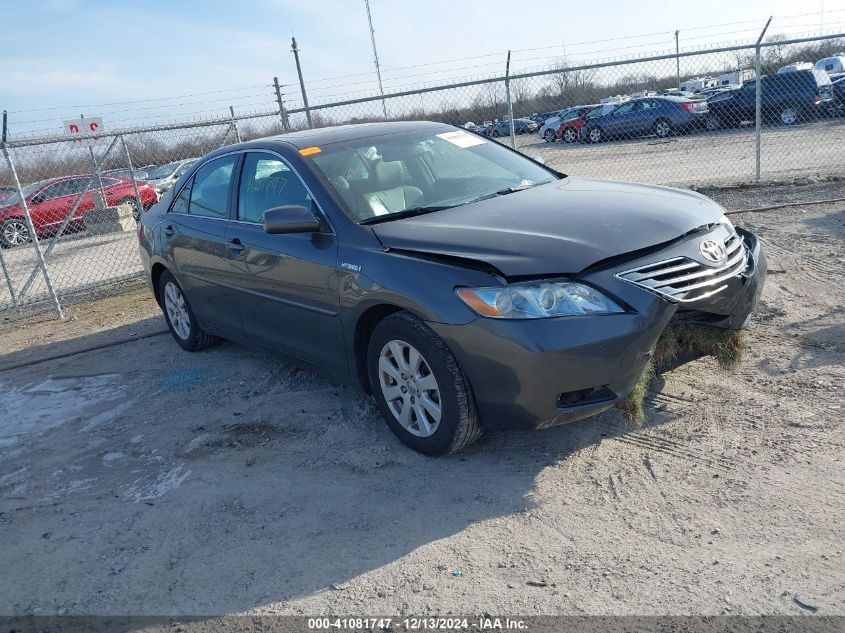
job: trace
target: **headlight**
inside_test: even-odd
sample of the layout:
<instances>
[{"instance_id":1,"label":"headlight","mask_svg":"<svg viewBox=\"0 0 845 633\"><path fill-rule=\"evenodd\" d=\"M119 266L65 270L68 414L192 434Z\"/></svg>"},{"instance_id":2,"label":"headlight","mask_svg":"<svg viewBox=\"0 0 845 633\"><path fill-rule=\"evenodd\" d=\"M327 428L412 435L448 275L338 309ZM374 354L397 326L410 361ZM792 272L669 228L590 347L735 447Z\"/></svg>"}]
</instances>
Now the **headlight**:
<instances>
[{"instance_id":1,"label":"headlight","mask_svg":"<svg viewBox=\"0 0 845 633\"><path fill-rule=\"evenodd\" d=\"M730 233L735 233L736 230L731 220L727 216L723 214L718 222L728 227Z\"/></svg>"},{"instance_id":2,"label":"headlight","mask_svg":"<svg viewBox=\"0 0 845 633\"><path fill-rule=\"evenodd\" d=\"M483 288L461 288L456 290L457 295L472 309L480 315L494 318L511 319L524 319L596 314L621 313L625 311L612 300L597 290L583 284L568 282L557 283L547 282L528 282L501 287Z\"/></svg>"}]
</instances>

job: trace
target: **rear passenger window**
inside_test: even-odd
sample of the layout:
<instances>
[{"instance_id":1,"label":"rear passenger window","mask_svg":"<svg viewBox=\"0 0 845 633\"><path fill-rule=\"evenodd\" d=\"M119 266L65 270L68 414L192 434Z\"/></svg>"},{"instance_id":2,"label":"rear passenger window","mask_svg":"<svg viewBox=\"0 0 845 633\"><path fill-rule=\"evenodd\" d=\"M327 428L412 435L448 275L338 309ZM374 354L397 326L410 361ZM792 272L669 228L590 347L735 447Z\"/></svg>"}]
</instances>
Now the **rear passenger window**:
<instances>
[{"instance_id":1,"label":"rear passenger window","mask_svg":"<svg viewBox=\"0 0 845 633\"><path fill-rule=\"evenodd\" d=\"M238 220L259 223L263 212L271 208L284 205L301 205L311 208L312 200L304 185L298 177L283 161L261 153L248 153L245 159L239 191Z\"/></svg>"},{"instance_id":2,"label":"rear passenger window","mask_svg":"<svg viewBox=\"0 0 845 633\"><path fill-rule=\"evenodd\" d=\"M193 179L191 179L183 188L171 207L170 212L173 213L179 213L184 214L188 213L189 202L190 200L191 190L193 183Z\"/></svg>"},{"instance_id":3,"label":"rear passenger window","mask_svg":"<svg viewBox=\"0 0 845 633\"><path fill-rule=\"evenodd\" d=\"M232 175L238 156L230 155L208 162L199 169L194 177L191 189L188 213L192 215L219 218L229 218L228 205Z\"/></svg>"}]
</instances>

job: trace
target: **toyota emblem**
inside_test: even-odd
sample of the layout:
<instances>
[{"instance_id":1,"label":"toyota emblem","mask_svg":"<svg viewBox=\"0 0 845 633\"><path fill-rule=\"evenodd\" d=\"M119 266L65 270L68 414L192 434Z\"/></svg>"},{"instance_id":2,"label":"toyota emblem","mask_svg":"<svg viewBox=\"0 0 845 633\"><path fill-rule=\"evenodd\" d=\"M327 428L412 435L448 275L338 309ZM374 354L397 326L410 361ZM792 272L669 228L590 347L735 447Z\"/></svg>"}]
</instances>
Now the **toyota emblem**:
<instances>
[{"instance_id":1,"label":"toyota emblem","mask_svg":"<svg viewBox=\"0 0 845 633\"><path fill-rule=\"evenodd\" d=\"M726 255L726 249L724 243L711 240L704 240L699 245L699 250L703 257L711 262L718 263L724 259Z\"/></svg>"}]
</instances>

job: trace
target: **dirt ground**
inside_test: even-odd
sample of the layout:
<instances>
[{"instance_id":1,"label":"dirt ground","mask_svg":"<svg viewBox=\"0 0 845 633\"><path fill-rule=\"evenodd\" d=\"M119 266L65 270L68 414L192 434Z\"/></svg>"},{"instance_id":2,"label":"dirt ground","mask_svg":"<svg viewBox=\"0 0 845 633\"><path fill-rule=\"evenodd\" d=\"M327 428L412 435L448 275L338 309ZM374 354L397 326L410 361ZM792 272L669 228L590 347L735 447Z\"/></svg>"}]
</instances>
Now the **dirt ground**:
<instances>
[{"instance_id":1,"label":"dirt ground","mask_svg":"<svg viewBox=\"0 0 845 633\"><path fill-rule=\"evenodd\" d=\"M66 308L70 318L61 324L48 315L0 326L0 614L195 614L260 613L325 614L725 614L845 614L845 439L843 417L845 378L845 203L733 215L735 223L758 232L769 259L770 277L749 335L751 346L739 369L727 374L706 358L665 374L646 403L647 422L639 429L615 411L551 431L491 433L464 453L435 460L405 449L386 428L370 398L280 359L227 343L200 354L185 353L164 332L164 321L146 289ZM840 184L724 192L716 196L729 208L748 208L798 199L845 197Z\"/></svg>"}]
</instances>

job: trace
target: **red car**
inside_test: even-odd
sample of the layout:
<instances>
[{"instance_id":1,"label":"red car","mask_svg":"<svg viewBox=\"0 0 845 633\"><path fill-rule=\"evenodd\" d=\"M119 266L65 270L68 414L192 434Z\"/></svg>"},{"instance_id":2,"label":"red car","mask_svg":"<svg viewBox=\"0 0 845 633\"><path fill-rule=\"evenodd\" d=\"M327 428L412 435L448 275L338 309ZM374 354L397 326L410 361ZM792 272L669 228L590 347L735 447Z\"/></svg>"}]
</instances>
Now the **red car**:
<instances>
[{"instance_id":1,"label":"red car","mask_svg":"<svg viewBox=\"0 0 845 633\"><path fill-rule=\"evenodd\" d=\"M601 105L583 106L578 112L578 116L561 122L556 132L556 137L570 143L577 141L580 136L580 131L585 123L585 117L594 110L601 107Z\"/></svg>"},{"instance_id":2,"label":"red car","mask_svg":"<svg viewBox=\"0 0 845 633\"><path fill-rule=\"evenodd\" d=\"M90 192L99 190L99 182L95 180L89 187L90 175L52 178L23 186L23 192L31 213L33 223L38 235L52 235L58 230L82 192L88 189L67 226L68 231L84 229L82 214L94 209L94 201ZM0 201L0 246L11 247L26 243L31 239L17 192ZM131 204L136 220L140 217L132 180L113 176L102 176L101 181L107 205ZM138 191L144 211L155 204L158 198L153 188L145 183L138 183Z\"/></svg>"}]
</instances>

